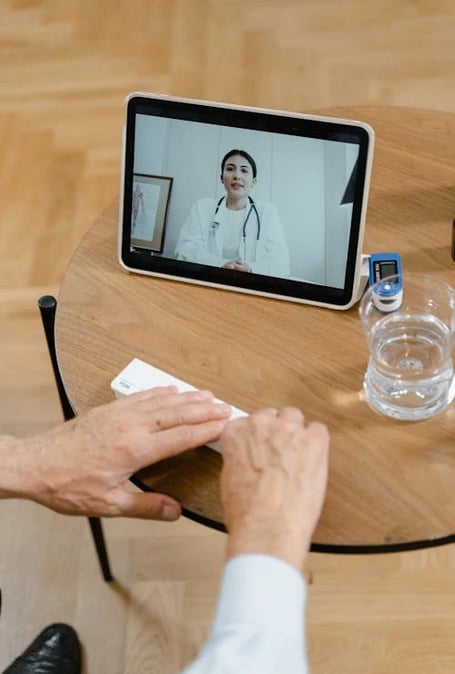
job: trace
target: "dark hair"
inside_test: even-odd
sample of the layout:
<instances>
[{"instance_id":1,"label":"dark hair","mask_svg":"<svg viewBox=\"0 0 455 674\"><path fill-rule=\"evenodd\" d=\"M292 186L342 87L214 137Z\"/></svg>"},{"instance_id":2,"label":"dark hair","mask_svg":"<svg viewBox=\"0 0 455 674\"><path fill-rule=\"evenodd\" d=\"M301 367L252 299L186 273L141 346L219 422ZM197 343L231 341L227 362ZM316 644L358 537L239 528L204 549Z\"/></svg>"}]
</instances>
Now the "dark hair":
<instances>
[{"instance_id":1,"label":"dark hair","mask_svg":"<svg viewBox=\"0 0 455 674\"><path fill-rule=\"evenodd\" d=\"M233 156L238 155L242 156L248 161L251 166L253 174L253 178L256 178L257 172L256 162L249 153L243 150L235 149L231 149L223 158L221 164L221 174L223 173L225 165L228 159Z\"/></svg>"}]
</instances>

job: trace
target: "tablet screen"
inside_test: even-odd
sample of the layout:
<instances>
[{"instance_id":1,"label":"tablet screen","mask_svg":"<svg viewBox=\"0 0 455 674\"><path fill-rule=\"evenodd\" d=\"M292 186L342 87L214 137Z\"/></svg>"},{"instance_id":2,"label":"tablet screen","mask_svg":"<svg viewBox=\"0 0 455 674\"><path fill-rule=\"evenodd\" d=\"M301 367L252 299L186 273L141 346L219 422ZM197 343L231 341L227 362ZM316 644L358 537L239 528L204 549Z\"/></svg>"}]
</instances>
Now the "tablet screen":
<instances>
[{"instance_id":1,"label":"tablet screen","mask_svg":"<svg viewBox=\"0 0 455 674\"><path fill-rule=\"evenodd\" d=\"M367 175L373 135L367 125L341 120L284 114L142 95L133 95L128 99L124 153L120 254L122 264L131 270L291 299L342 306L350 303L357 270L368 184Z\"/></svg>"}]
</instances>

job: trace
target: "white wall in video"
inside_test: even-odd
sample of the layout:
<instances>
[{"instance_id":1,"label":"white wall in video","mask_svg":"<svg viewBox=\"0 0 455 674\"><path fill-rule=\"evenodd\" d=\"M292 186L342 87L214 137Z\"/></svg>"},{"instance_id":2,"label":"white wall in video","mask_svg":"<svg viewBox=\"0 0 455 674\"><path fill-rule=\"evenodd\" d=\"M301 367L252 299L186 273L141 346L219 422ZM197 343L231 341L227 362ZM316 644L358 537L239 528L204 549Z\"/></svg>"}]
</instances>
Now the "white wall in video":
<instances>
[{"instance_id":1,"label":"white wall in video","mask_svg":"<svg viewBox=\"0 0 455 674\"><path fill-rule=\"evenodd\" d=\"M134 171L143 182L145 176L172 178L172 188L169 192L166 223L163 232L161 252L163 256L293 279L340 288L344 286L347 250L352 213L352 203L341 203L358 155L358 145L215 125L139 115L136 120ZM222 158L232 149L243 150L253 159L256 176L249 161L243 156L231 156L226 163L223 182L220 178ZM246 203L241 214L231 207L237 197L237 203ZM146 236L143 224L140 237Z\"/></svg>"}]
</instances>

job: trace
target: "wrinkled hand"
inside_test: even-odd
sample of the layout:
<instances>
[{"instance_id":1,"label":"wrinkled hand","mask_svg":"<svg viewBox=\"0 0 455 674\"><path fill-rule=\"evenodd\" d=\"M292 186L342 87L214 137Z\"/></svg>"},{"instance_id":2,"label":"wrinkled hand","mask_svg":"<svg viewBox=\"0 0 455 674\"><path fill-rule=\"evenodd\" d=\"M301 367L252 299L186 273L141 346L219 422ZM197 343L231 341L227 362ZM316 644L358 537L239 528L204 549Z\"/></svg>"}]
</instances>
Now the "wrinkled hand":
<instances>
[{"instance_id":1,"label":"wrinkled hand","mask_svg":"<svg viewBox=\"0 0 455 674\"><path fill-rule=\"evenodd\" d=\"M302 413L294 408L260 410L250 416L228 423L221 437L221 445L223 456L223 468L221 478L221 496L225 520L229 533L227 552L228 557L246 553L258 553L269 554L285 560L300 570L311 541L312 535L321 511L327 484L329 436L325 425L312 423L305 427Z\"/></svg>"},{"instance_id":2,"label":"wrinkled hand","mask_svg":"<svg viewBox=\"0 0 455 674\"><path fill-rule=\"evenodd\" d=\"M44 434L22 441L18 449L18 464L25 497L42 504L60 513L79 515L106 516L129 516L154 519L175 520L182 514L180 504L172 498L161 494L128 492L123 488L131 475L141 469L160 460L218 439L230 414L230 406L213 403L213 395L207 391L177 393L176 387L164 387L132 395L93 409L86 414L63 424Z\"/></svg>"}]
</instances>

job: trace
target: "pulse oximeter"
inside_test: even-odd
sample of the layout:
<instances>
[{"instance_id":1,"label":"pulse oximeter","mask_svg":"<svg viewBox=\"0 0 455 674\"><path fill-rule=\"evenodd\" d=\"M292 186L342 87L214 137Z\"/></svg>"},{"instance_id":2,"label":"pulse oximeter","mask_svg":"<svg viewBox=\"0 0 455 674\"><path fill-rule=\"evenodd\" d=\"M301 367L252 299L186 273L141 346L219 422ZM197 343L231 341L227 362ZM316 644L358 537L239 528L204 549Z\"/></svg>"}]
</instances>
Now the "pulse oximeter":
<instances>
[{"instance_id":1,"label":"pulse oximeter","mask_svg":"<svg viewBox=\"0 0 455 674\"><path fill-rule=\"evenodd\" d=\"M372 253L369 258L369 281L370 285L373 289L372 294L373 303L379 311L386 313L394 311L400 308L403 294L403 284L401 258L398 253L390 252Z\"/></svg>"}]
</instances>

